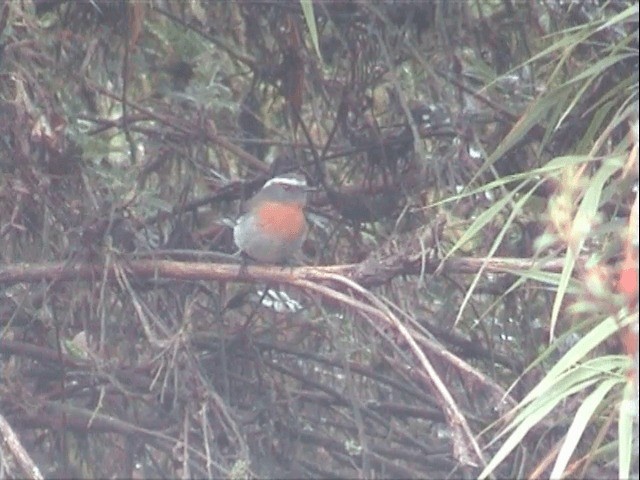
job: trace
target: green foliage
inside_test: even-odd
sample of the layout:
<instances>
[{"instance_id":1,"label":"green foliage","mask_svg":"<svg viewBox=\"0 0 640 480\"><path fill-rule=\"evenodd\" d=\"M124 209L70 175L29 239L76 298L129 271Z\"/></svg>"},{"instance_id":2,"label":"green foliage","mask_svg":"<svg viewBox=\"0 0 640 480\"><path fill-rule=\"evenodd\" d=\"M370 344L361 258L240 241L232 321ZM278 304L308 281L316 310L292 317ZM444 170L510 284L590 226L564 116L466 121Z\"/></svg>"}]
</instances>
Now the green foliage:
<instances>
[{"instance_id":1,"label":"green foliage","mask_svg":"<svg viewBox=\"0 0 640 480\"><path fill-rule=\"evenodd\" d=\"M444 478L449 477L638 477L637 380L637 346L638 170L638 2L340 2L146 2L97 0L85 2L35 0L0 4L0 350L3 356L0 410L44 476L253 478L310 477ZM307 267L236 266L230 226L268 177L289 171L301 172L316 189L308 204L309 234L302 251ZM2 458L15 457L4 442L0 442ZM7 476L25 476L15 467Z\"/></svg>"}]
</instances>

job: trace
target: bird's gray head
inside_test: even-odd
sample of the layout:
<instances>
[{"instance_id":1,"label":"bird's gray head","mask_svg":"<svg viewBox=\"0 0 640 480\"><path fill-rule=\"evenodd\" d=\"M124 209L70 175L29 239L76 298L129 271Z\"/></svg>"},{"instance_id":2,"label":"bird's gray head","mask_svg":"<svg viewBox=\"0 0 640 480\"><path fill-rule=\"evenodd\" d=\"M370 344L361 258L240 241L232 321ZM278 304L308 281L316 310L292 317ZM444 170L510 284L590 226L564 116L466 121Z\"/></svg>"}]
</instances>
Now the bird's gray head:
<instances>
[{"instance_id":1,"label":"bird's gray head","mask_svg":"<svg viewBox=\"0 0 640 480\"><path fill-rule=\"evenodd\" d=\"M267 181L259 193L260 198L264 200L283 202L293 202L301 204L306 203L307 193L309 190L305 177L298 174L289 174L275 177Z\"/></svg>"}]
</instances>

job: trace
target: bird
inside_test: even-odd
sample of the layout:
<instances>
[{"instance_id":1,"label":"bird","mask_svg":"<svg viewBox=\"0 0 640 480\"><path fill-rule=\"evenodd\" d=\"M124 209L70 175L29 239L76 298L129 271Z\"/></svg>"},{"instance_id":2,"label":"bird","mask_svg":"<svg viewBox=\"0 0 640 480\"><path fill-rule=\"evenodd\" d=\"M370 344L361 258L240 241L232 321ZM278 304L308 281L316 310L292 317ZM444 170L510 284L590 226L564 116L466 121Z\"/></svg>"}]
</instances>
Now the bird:
<instances>
[{"instance_id":1,"label":"bird","mask_svg":"<svg viewBox=\"0 0 640 480\"><path fill-rule=\"evenodd\" d=\"M238 219L233 231L234 242L243 254L258 262L277 264L289 263L300 251L308 230L307 221L304 212L307 200L307 194L311 189L302 175L296 174L289 174L275 177L267 181L259 192L249 200L247 212Z\"/></svg>"}]
</instances>

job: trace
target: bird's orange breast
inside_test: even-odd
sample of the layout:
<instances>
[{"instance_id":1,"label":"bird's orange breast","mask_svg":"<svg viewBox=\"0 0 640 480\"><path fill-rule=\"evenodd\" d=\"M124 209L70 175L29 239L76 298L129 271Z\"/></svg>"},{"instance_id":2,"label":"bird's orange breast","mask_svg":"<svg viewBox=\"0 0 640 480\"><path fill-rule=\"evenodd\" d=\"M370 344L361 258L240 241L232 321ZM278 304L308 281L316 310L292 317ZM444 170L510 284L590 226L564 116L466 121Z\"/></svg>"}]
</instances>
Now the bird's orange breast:
<instances>
[{"instance_id":1,"label":"bird's orange breast","mask_svg":"<svg viewBox=\"0 0 640 480\"><path fill-rule=\"evenodd\" d=\"M303 210L302 205L294 203L271 202L267 201L261 203L256 209L255 213L257 216L259 226L264 234L270 234L276 237L280 237L284 240L295 240L305 233L306 223Z\"/></svg>"}]
</instances>

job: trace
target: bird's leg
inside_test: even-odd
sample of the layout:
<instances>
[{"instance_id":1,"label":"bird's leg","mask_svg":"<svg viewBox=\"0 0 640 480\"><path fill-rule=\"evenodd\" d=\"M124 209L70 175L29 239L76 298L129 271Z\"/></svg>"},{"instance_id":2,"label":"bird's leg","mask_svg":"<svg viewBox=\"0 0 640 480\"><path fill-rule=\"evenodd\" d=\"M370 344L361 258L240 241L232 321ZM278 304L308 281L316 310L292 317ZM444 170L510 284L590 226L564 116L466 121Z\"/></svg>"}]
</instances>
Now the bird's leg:
<instances>
[{"instance_id":1,"label":"bird's leg","mask_svg":"<svg viewBox=\"0 0 640 480\"><path fill-rule=\"evenodd\" d=\"M248 266L250 258L245 252L241 252L241 259L240 263L239 276L242 277L249 277L249 275Z\"/></svg>"}]
</instances>

